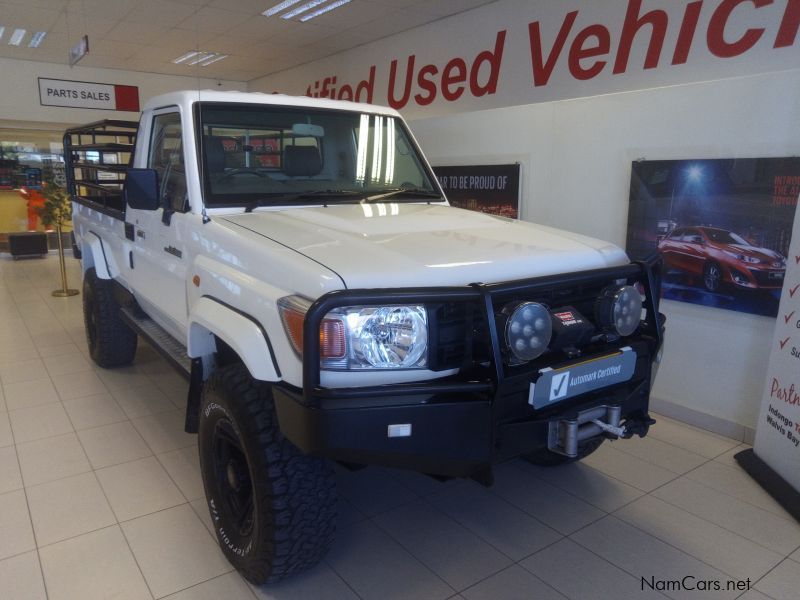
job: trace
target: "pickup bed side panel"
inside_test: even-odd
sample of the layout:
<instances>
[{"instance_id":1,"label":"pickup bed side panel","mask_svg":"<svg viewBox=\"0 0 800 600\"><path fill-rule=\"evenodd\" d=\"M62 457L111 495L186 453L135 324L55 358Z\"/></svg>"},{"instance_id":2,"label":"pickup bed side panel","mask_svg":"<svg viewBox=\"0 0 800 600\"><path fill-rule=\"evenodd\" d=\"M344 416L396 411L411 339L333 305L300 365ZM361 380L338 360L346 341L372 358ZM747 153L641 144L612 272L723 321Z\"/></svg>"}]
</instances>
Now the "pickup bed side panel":
<instances>
[{"instance_id":1,"label":"pickup bed side panel","mask_svg":"<svg viewBox=\"0 0 800 600\"><path fill-rule=\"evenodd\" d=\"M82 265L84 271L91 267L95 267L98 277L105 279L117 279L121 283L126 284L121 265L127 252L127 244L124 231L124 222L109 215L104 214L85 205L73 203L73 224L76 238L76 242L82 253Z\"/></svg>"}]
</instances>

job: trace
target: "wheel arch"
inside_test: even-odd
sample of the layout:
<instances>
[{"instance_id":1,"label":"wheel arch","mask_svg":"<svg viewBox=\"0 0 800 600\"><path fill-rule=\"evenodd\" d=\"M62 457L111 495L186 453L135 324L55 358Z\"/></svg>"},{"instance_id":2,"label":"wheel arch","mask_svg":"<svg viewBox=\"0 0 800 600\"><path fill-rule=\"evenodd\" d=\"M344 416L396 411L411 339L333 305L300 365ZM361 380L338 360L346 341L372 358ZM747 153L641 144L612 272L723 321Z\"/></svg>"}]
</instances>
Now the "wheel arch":
<instances>
[{"instance_id":1,"label":"wheel arch","mask_svg":"<svg viewBox=\"0 0 800 600\"><path fill-rule=\"evenodd\" d=\"M82 237L80 245L81 260L82 268L84 273L94 266L97 277L101 279L111 279L111 277L102 241L96 234L90 232Z\"/></svg>"},{"instance_id":2,"label":"wheel arch","mask_svg":"<svg viewBox=\"0 0 800 600\"><path fill-rule=\"evenodd\" d=\"M268 334L258 320L215 298L205 295L197 301L189 317L187 347L188 357L199 358L217 353L224 348L217 342L221 342L240 359L254 379L273 382L281 381L281 375Z\"/></svg>"}]
</instances>

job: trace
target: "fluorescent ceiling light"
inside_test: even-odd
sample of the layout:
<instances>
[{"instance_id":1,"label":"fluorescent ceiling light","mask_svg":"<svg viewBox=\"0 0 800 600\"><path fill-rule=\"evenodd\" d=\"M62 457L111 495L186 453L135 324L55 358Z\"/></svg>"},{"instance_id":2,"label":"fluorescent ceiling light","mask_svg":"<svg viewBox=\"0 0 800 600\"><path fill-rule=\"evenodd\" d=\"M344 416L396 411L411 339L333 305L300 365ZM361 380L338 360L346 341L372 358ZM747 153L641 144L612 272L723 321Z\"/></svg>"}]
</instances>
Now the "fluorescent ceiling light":
<instances>
[{"instance_id":1,"label":"fluorescent ceiling light","mask_svg":"<svg viewBox=\"0 0 800 600\"><path fill-rule=\"evenodd\" d=\"M192 66L200 63L216 56L216 53L212 52L201 52L197 57L186 63L187 65Z\"/></svg>"},{"instance_id":2,"label":"fluorescent ceiling light","mask_svg":"<svg viewBox=\"0 0 800 600\"><path fill-rule=\"evenodd\" d=\"M26 29L15 29L9 40L8 44L14 46L19 46L26 34Z\"/></svg>"},{"instance_id":3,"label":"fluorescent ceiling light","mask_svg":"<svg viewBox=\"0 0 800 600\"><path fill-rule=\"evenodd\" d=\"M230 55L223 54L219 54L210 59L200 63L200 67L205 67L222 60L228 57Z\"/></svg>"},{"instance_id":4,"label":"fluorescent ceiling light","mask_svg":"<svg viewBox=\"0 0 800 600\"><path fill-rule=\"evenodd\" d=\"M352 0L336 0L336 1L316 11L309 14L303 16L300 20L301 22L305 22L335 9L348 3Z\"/></svg>"},{"instance_id":5,"label":"fluorescent ceiling light","mask_svg":"<svg viewBox=\"0 0 800 600\"><path fill-rule=\"evenodd\" d=\"M5 31L5 27L4 26L0 26L0 38L1 40L3 36Z\"/></svg>"},{"instance_id":6,"label":"fluorescent ceiling light","mask_svg":"<svg viewBox=\"0 0 800 600\"><path fill-rule=\"evenodd\" d=\"M190 51L177 58L172 60L173 63L178 64L182 63L196 56L201 53L198 51Z\"/></svg>"},{"instance_id":7,"label":"fluorescent ceiling light","mask_svg":"<svg viewBox=\"0 0 800 600\"><path fill-rule=\"evenodd\" d=\"M290 19L311 9L327 1L328 0L311 0L287 13L281 15L281 18L286 20Z\"/></svg>"},{"instance_id":8,"label":"fluorescent ceiling light","mask_svg":"<svg viewBox=\"0 0 800 600\"><path fill-rule=\"evenodd\" d=\"M38 48L44 39L46 35L46 31L37 31L32 37L28 45L29 48Z\"/></svg>"},{"instance_id":9,"label":"fluorescent ceiling light","mask_svg":"<svg viewBox=\"0 0 800 600\"><path fill-rule=\"evenodd\" d=\"M266 10L262 14L268 17L272 16L293 5L301 0L286 0Z\"/></svg>"}]
</instances>

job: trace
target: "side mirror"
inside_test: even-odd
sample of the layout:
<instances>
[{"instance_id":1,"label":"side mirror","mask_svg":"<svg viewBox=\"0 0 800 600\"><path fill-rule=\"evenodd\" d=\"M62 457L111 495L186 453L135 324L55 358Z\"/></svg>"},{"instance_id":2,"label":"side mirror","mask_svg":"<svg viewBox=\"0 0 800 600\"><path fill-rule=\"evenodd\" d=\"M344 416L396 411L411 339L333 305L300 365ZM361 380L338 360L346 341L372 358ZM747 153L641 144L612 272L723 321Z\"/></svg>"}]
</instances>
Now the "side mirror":
<instances>
[{"instance_id":1,"label":"side mirror","mask_svg":"<svg viewBox=\"0 0 800 600\"><path fill-rule=\"evenodd\" d=\"M124 196L127 205L134 209L147 210L156 210L159 206L159 189L157 172L153 169L130 168L127 172L124 187Z\"/></svg>"}]
</instances>

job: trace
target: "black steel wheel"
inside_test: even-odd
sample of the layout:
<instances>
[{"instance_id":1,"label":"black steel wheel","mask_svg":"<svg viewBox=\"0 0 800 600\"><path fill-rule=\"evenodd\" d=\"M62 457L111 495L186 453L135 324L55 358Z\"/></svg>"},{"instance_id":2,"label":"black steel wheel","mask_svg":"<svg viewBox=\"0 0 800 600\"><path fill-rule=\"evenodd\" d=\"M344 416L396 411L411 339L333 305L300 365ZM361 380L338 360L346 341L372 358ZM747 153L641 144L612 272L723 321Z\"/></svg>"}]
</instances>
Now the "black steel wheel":
<instances>
[{"instance_id":1,"label":"black steel wheel","mask_svg":"<svg viewBox=\"0 0 800 600\"><path fill-rule=\"evenodd\" d=\"M101 279L96 275L96 270L92 267L85 272L83 283L83 307L85 331L89 353L94 362L105 369L130 364L135 356L138 338L136 333L123 322L119 313L120 307L114 295L112 281Z\"/></svg>"},{"instance_id":2,"label":"black steel wheel","mask_svg":"<svg viewBox=\"0 0 800 600\"><path fill-rule=\"evenodd\" d=\"M280 432L274 410L270 385L253 379L243 364L234 364L217 369L203 387L198 436L200 463L207 500L216 535L223 553L245 578L256 584L275 582L317 564L328 550L334 538L337 496L333 469L329 461L304 455Z\"/></svg>"}]
</instances>

